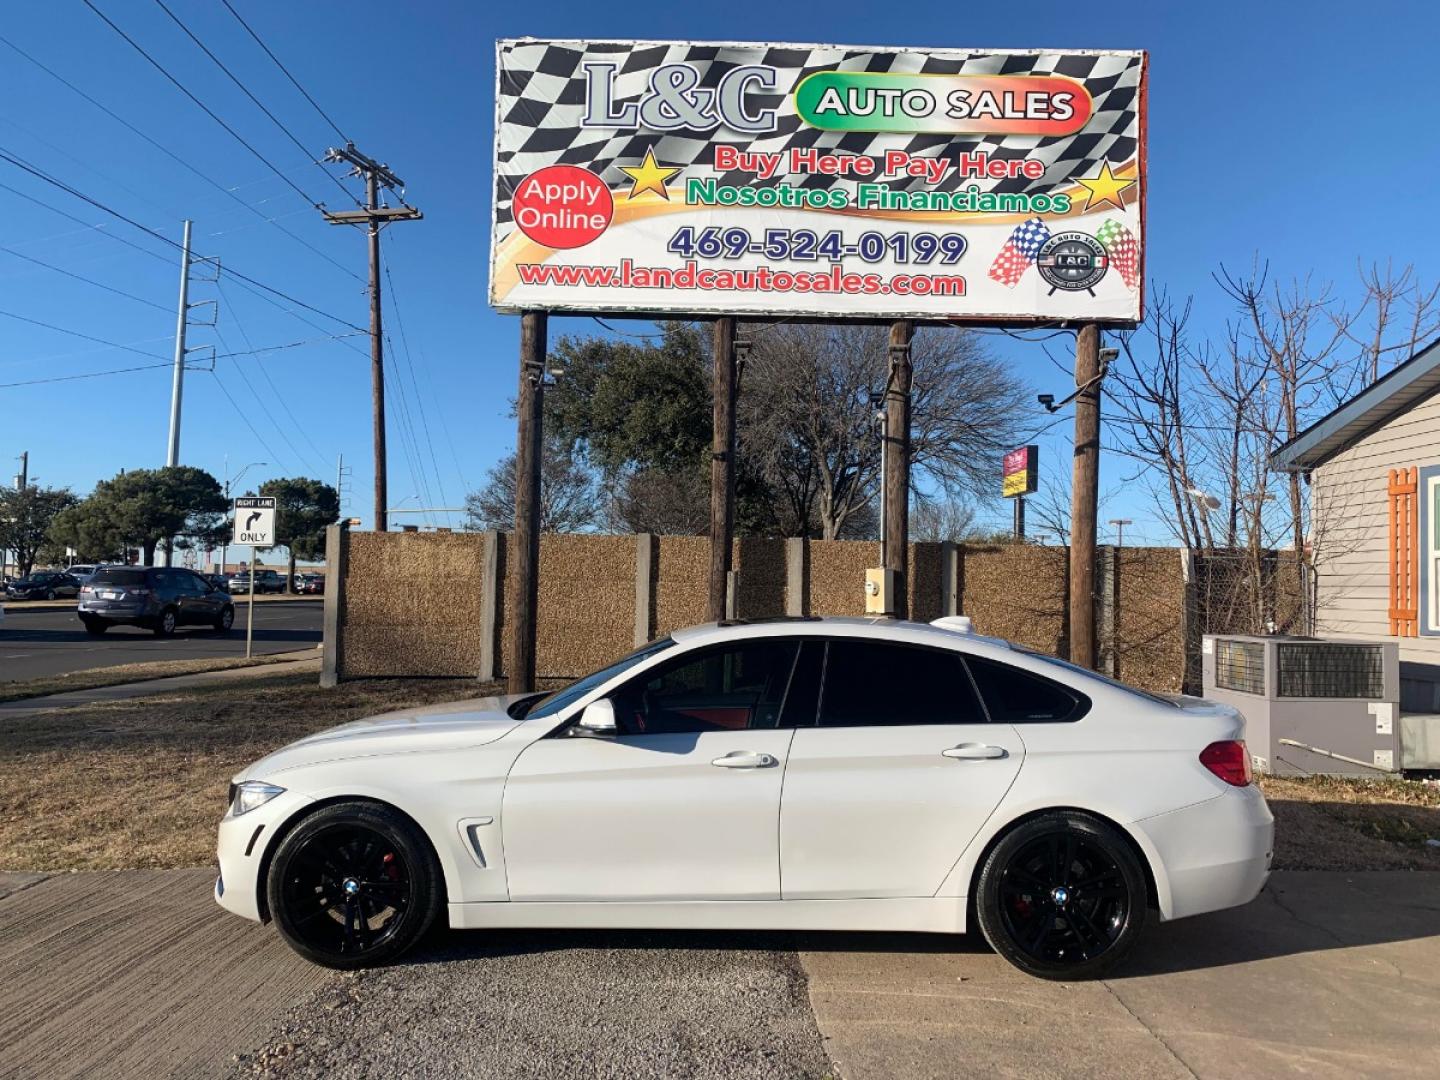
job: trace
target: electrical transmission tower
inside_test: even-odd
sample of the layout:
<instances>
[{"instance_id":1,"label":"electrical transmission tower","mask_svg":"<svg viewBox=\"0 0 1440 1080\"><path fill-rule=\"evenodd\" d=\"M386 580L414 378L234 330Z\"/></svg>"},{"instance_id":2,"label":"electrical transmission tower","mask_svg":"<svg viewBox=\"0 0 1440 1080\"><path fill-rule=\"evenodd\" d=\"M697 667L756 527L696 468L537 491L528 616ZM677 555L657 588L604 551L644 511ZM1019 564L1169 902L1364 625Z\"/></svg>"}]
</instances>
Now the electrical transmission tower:
<instances>
[{"instance_id":1,"label":"electrical transmission tower","mask_svg":"<svg viewBox=\"0 0 1440 1080\"><path fill-rule=\"evenodd\" d=\"M374 527L378 532L387 530L387 492L384 367L380 280L380 229L393 221L418 220L424 216L418 209L405 204L403 197L404 183L384 165L359 152L351 142L341 149L330 148L324 160L331 163L344 162L352 166L351 175L363 178L366 184L366 205L360 209L336 212L322 211L326 220L333 224L365 226L368 232L369 250L369 277L374 467ZM381 206L379 194L381 186L395 193L402 206L396 207Z\"/></svg>"}]
</instances>

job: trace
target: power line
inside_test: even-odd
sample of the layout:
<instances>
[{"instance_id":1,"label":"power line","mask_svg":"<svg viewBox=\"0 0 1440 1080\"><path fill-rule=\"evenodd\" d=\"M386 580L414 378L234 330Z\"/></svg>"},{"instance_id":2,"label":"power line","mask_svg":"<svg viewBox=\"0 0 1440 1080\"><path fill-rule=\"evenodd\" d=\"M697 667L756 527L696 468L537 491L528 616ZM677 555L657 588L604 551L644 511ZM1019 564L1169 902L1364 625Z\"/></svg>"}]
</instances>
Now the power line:
<instances>
[{"instance_id":1,"label":"power line","mask_svg":"<svg viewBox=\"0 0 1440 1080\"><path fill-rule=\"evenodd\" d=\"M163 305L125 291L88 278L27 255L5 246L0 246L0 250L15 257L90 285L162 311L172 315L171 309Z\"/></svg>"},{"instance_id":2,"label":"power line","mask_svg":"<svg viewBox=\"0 0 1440 1080\"><path fill-rule=\"evenodd\" d=\"M169 264L169 260L150 249L146 248L112 232L106 231L104 225L93 225L74 215L27 193L4 183L0 183L0 188L69 220L93 229L101 230L101 234L144 254Z\"/></svg>"},{"instance_id":3,"label":"power line","mask_svg":"<svg viewBox=\"0 0 1440 1080\"><path fill-rule=\"evenodd\" d=\"M306 158L310 160L349 198L359 206L364 206L335 175L324 168L305 146L249 89L171 10L162 0L154 0L158 6L230 79L290 140Z\"/></svg>"},{"instance_id":4,"label":"power line","mask_svg":"<svg viewBox=\"0 0 1440 1080\"><path fill-rule=\"evenodd\" d=\"M0 310L0 316L6 317L104 345L111 348L127 351L140 355L164 359L158 354L130 346L114 342L7 311Z\"/></svg>"},{"instance_id":5,"label":"power line","mask_svg":"<svg viewBox=\"0 0 1440 1080\"><path fill-rule=\"evenodd\" d=\"M0 383L0 389L80 380L118 374L173 367L173 361L167 360L162 363L62 376L58 376L4 383Z\"/></svg>"},{"instance_id":6,"label":"power line","mask_svg":"<svg viewBox=\"0 0 1440 1080\"><path fill-rule=\"evenodd\" d=\"M389 261L385 260L382 264L386 279L393 313L394 312L402 343L402 347L426 442L432 469L440 495L441 505L450 506L436 457L434 445L428 422L428 418L416 374L400 310L398 298L390 268Z\"/></svg>"},{"instance_id":7,"label":"power line","mask_svg":"<svg viewBox=\"0 0 1440 1080\"><path fill-rule=\"evenodd\" d=\"M320 209L322 204L310 196L204 103L132 38L121 29L90 0L82 0L96 15L129 44L179 90L289 186L309 204Z\"/></svg>"},{"instance_id":8,"label":"power line","mask_svg":"<svg viewBox=\"0 0 1440 1080\"><path fill-rule=\"evenodd\" d=\"M48 174L37 167L20 159L0 148L0 158L107 213L178 250L183 250L183 245L127 216L109 206ZM350 328L363 331L361 327L342 318L329 313L231 268L227 271L231 276L246 281L255 286ZM169 261L157 254L117 236L115 238L162 261ZM83 224L82 220L57 210L61 214Z\"/></svg>"},{"instance_id":9,"label":"power line","mask_svg":"<svg viewBox=\"0 0 1440 1080\"><path fill-rule=\"evenodd\" d=\"M296 460L304 465L303 456L291 440L286 430L279 424L264 398L256 389L242 365L236 362L233 369L237 372L269 422L294 455ZM217 327L214 331L217 339L226 349L230 347Z\"/></svg>"},{"instance_id":10,"label":"power line","mask_svg":"<svg viewBox=\"0 0 1440 1080\"><path fill-rule=\"evenodd\" d=\"M252 38L283 73L291 83L335 132L340 139L347 143L353 142L338 127L338 126L296 79L245 20L241 16L228 0L222 0L223 4Z\"/></svg>"},{"instance_id":11,"label":"power line","mask_svg":"<svg viewBox=\"0 0 1440 1080\"><path fill-rule=\"evenodd\" d=\"M273 450L250 421L248 415L241 409L220 377L218 369L212 369L211 373L215 379L216 383L232 407L252 433L271 459L280 460L281 456L277 454Z\"/></svg>"}]
</instances>

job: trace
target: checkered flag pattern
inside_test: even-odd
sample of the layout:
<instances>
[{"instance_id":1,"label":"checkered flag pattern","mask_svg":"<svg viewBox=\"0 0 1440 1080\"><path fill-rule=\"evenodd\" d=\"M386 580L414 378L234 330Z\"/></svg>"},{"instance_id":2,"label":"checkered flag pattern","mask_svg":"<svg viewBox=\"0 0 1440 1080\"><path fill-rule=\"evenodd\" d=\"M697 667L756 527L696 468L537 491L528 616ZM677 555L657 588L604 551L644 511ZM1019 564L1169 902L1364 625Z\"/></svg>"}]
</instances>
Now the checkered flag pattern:
<instances>
[{"instance_id":1,"label":"checkered flag pattern","mask_svg":"<svg viewBox=\"0 0 1440 1080\"><path fill-rule=\"evenodd\" d=\"M1136 288L1139 281L1139 245L1133 233L1119 220L1111 218L1106 220L1096 232L1096 239L1104 246L1110 257L1110 263L1120 274L1127 287Z\"/></svg>"},{"instance_id":2,"label":"checkered flag pattern","mask_svg":"<svg viewBox=\"0 0 1440 1080\"><path fill-rule=\"evenodd\" d=\"M1050 230L1040 218L1034 218L1023 223L1015 229L993 262L988 272L990 278L1009 288L1015 287L1032 264L1040 250L1051 236Z\"/></svg>"},{"instance_id":3,"label":"checkered flag pattern","mask_svg":"<svg viewBox=\"0 0 1440 1080\"><path fill-rule=\"evenodd\" d=\"M888 181L893 190L957 190L976 183L983 191L1019 193L1049 190L1076 175L1091 175L1106 161L1115 169L1138 156L1141 54L877 52L836 48L669 43L508 40L499 43L498 140L496 155L496 219L501 226L510 221L512 195L525 176L548 165L569 164L589 168L611 186L625 181L617 166L638 164L651 146L660 164L687 167L708 159L716 142L750 152L774 152L796 147L860 155L881 155L888 149L951 157L960 152L984 152L994 160L1037 159L1047 166L1041 178L962 178L954 168L938 186L914 176ZM1081 82L1093 100L1092 117L1081 133L1059 136L824 131L806 126L788 103L790 92L806 75L828 70L905 74L996 75L1030 74L1063 76ZM724 129L660 132L581 127L586 97L585 62L617 64L613 85L616 106L642 99L653 68L670 63L688 63L700 73L699 87L713 89L726 72L740 65L759 64L778 69L777 93L748 95L750 108L779 108L776 131L753 135ZM813 187L855 189L857 180L819 175L780 176L761 182L748 173L732 172L717 178L721 184L755 186L793 183Z\"/></svg>"}]
</instances>

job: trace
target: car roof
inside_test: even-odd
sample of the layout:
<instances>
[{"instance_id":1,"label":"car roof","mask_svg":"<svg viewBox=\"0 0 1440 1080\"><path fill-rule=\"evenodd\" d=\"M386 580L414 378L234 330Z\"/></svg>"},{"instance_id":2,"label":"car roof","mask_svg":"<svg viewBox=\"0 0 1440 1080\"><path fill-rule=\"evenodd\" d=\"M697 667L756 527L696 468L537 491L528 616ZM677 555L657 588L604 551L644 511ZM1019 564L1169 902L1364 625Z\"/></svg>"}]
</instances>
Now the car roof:
<instances>
[{"instance_id":1,"label":"car roof","mask_svg":"<svg viewBox=\"0 0 1440 1080\"><path fill-rule=\"evenodd\" d=\"M756 637L785 636L819 636L852 637L878 641L901 641L913 643L929 643L948 648L971 643L987 648L1007 651L1012 648L1008 641L961 630L955 627L876 616L868 617L839 616L809 617L788 616L760 619L736 619L697 625L674 631L670 636L678 643L686 646Z\"/></svg>"}]
</instances>

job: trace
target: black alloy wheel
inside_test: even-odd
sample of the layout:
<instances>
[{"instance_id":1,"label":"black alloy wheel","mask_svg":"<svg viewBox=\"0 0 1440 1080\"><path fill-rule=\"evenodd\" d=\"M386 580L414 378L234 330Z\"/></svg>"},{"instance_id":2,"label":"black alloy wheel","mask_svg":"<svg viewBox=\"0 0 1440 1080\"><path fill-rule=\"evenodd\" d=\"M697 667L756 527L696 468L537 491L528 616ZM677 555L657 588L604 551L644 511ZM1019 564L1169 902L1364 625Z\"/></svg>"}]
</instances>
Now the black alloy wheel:
<instances>
[{"instance_id":1,"label":"black alloy wheel","mask_svg":"<svg viewBox=\"0 0 1440 1080\"><path fill-rule=\"evenodd\" d=\"M983 932L993 948L1018 968L1044 978L1068 980L1099 977L1124 959L1136 942L1147 913L1147 891L1144 874L1128 842L1113 827L1087 815L1071 812L1053 812L1027 822L1003 837L988 856L980 874L976 908Z\"/></svg>"},{"instance_id":2,"label":"black alloy wheel","mask_svg":"<svg viewBox=\"0 0 1440 1080\"><path fill-rule=\"evenodd\" d=\"M434 921L442 903L441 870L425 838L407 818L386 806L366 803L342 803L323 808L301 822L283 839L271 865L267 885L268 906L284 939L301 955L326 967L348 969L390 962L416 942Z\"/></svg>"}]
</instances>

